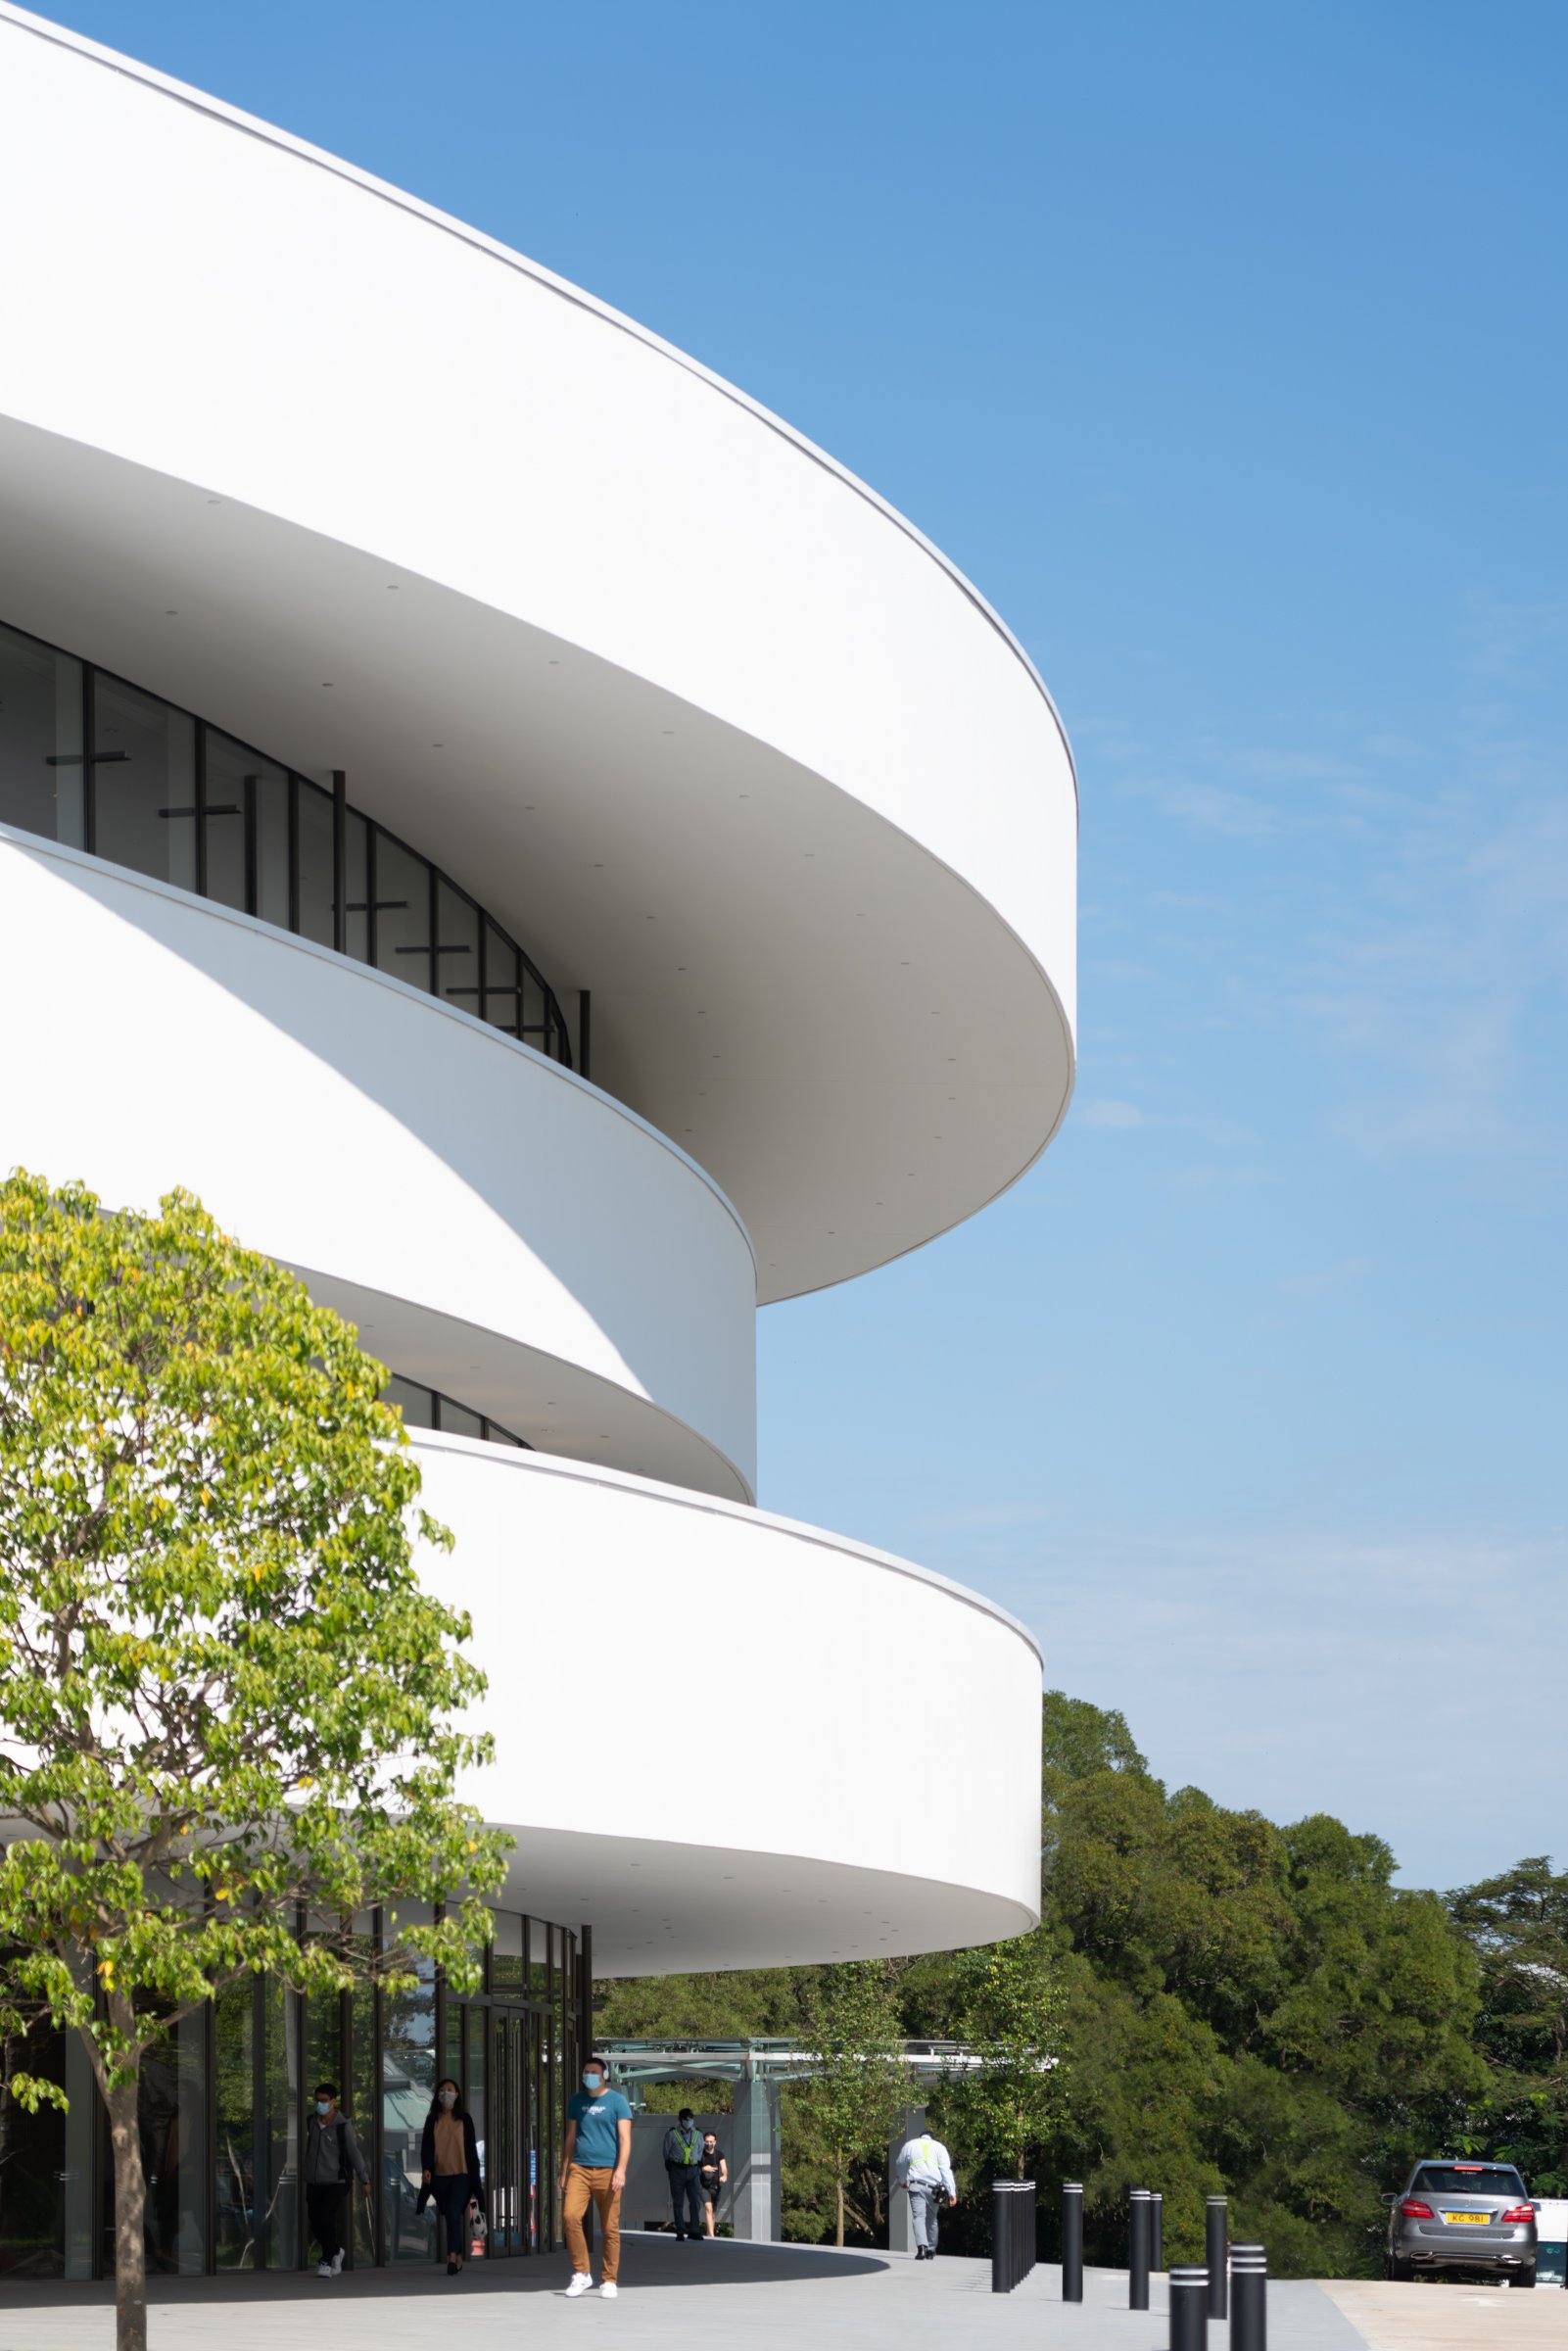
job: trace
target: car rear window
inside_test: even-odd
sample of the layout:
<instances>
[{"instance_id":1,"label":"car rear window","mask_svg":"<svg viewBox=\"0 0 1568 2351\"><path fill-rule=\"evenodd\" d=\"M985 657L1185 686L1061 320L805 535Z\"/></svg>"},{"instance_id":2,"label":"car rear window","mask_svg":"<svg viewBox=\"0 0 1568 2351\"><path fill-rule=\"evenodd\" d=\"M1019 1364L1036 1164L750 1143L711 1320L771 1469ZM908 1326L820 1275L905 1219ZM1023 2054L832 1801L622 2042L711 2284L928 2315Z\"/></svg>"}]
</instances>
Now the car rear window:
<instances>
[{"instance_id":1,"label":"car rear window","mask_svg":"<svg viewBox=\"0 0 1568 2351\"><path fill-rule=\"evenodd\" d=\"M1428 2164L1420 2168L1413 2184L1415 2189L1442 2196L1475 2195L1485 2197L1505 2196L1521 2201L1526 2199L1523 2180L1514 2168L1491 2165L1467 2166Z\"/></svg>"}]
</instances>

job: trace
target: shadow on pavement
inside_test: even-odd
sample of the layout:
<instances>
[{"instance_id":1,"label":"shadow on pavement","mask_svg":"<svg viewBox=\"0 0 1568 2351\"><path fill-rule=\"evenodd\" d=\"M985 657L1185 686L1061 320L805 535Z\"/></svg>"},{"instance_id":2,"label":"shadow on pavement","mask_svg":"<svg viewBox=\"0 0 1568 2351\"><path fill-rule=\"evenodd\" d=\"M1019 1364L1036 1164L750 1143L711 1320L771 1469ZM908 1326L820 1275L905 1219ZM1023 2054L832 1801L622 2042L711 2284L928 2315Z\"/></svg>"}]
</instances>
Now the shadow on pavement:
<instances>
[{"instance_id":1,"label":"shadow on pavement","mask_svg":"<svg viewBox=\"0 0 1568 2351\"><path fill-rule=\"evenodd\" d=\"M561 2294L570 2273L564 2253L488 2260L471 2264L461 2278L448 2279L444 2268L422 2262L357 2272L330 2280L318 2279L313 2272L246 2272L188 2279L149 2278L149 2303L156 2306L247 2302L361 2302L417 2297L453 2304L474 2294ZM621 2281L630 2288L694 2287L706 2278L729 2286L770 2285L883 2273L892 2266L888 2257L809 2246L754 2244L722 2238L711 2243L678 2243L664 2236L626 2231L622 2239ZM36 2308L112 2306L113 2279L80 2282L0 2276L0 2312Z\"/></svg>"}]
</instances>

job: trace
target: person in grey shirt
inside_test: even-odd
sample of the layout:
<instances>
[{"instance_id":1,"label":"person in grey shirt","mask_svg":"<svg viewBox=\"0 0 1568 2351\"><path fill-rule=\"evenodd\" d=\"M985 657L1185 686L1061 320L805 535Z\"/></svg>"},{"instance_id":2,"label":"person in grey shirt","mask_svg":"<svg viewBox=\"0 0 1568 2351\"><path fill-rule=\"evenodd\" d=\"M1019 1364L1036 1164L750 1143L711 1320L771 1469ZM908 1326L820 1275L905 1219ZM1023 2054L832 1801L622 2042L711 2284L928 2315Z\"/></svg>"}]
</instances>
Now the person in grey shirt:
<instances>
[{"instance_id":1,"label":"person in grey shirt","mask_svg":"<svg viewBox=\"0 0 1568 2351\"><path fill-rule=\"evenodd\" d=\"M309 2237L316 2239L322 2252L316 2275L325 2278L341 2274L345 2257L344 2196L351 2175L356 2178L367 2200L371 2193L368 2170L350 2118L339 2111L337 2085L323 2082L316 2087L308 2123L303 2167Z\"/></svg>"},{"instance_id":2,"label":"person in grey shirt","mask_svg":"<svg viewBox=\"0 0 1568 2351\"><path fill-rule=\"evenodd\" d=\"M958 2201L954 2175L947 2147L931 2135L924 2133L906 2140L895 2161L895 2183L908 2190L917 2261L934 2260L937 2242L938 2214L943 2204L954 2205Z\"/></svg>"}]
</instances>

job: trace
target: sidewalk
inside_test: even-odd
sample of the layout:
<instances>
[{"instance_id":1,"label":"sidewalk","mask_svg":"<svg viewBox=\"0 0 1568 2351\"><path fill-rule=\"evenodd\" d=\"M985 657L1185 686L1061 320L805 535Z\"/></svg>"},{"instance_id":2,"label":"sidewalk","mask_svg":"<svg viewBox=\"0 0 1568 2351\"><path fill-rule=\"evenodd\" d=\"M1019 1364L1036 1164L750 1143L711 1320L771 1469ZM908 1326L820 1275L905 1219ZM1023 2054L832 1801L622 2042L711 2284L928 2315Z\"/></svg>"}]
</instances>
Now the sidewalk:
<instances>
[{"instance_id":1,"label":"sidewalk","mask_svg":"<svg viewBox=\"0 0 1568 2351\"><path fill-rule=\"evenodd\" d=\"M586 2351L617 2337L641 2351L689 2351L697 2339L776 2351L1165 2351L1164 2280L1157 2279L1149 2314L1127 2311L1125 2272L1089 2271L1082 2307L1063 2307L1058 2270L1040 2268L1011 2297L992 2296L988 2263L943 2258L927 2266L903 2258L784 2245L678 2244L667 2236L630 2232L623 2238L622 2297L563 2300L568 2271L563 2255L478 2265L457 2280L422 2266L320 2281L311 2273L154 2281L150 2351L429 2351L433 2329L456 2318L464 2351ZM1568 2309L1547 2292L1528 2295L1492 2289L1278 2282L1269 2291L1269 2351L1405 2351L1405 2347L1565 2341ZM0 2351L113 2351L113 2286L0 2281ZM1211 2326L1210 2351L1228 2351L1228 2328Z\"/></svg>"}]
</instances>

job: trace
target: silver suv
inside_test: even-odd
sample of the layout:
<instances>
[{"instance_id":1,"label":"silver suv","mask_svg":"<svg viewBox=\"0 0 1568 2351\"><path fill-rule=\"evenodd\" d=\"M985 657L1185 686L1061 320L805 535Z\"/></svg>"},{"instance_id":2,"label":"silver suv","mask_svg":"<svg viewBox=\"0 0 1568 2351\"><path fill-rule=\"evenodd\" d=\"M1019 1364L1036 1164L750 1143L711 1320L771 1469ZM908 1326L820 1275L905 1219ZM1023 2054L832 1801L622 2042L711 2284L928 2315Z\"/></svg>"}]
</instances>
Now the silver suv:
<instances>
[{"instance_id":1,"label":"silver suv","mask_svg":"<svg viewBox=\"0 0 1568 2351\"><path fill-rule=\"evenodd\" d=\"M1451 2266L1502 2276L1514 2286L1532 2287L1536 2284L1537 2216L1518 2171L1509 2165L1454 2159L1424 2159L1414 2167L1402 2197L1391 2196L1386 2274L1391 2279L1406 2279Z\"/></svg>"}]
</instances>

